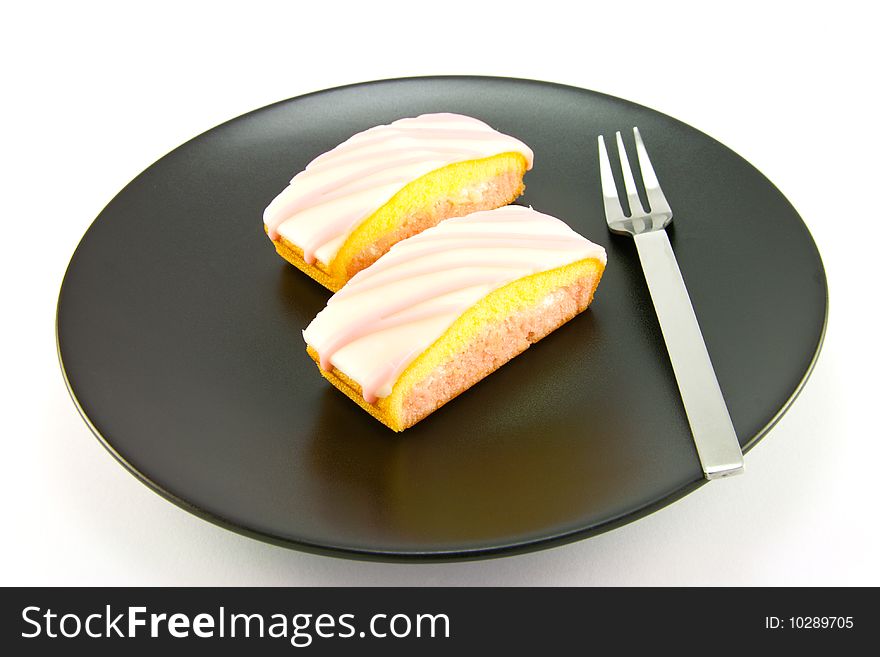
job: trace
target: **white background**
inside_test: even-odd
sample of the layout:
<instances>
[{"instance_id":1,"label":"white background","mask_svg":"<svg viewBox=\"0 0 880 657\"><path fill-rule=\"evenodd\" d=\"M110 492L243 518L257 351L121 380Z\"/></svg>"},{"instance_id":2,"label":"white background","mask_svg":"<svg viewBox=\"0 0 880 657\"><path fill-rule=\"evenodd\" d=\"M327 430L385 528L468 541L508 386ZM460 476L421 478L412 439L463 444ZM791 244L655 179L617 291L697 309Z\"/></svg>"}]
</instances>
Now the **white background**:
<instances>
[{"instance_id":1,"label":"white background","mask_svg":"<svg viewBox=\"0 0 880 657\"><path fill-rule=\"evenodd\" d=\"M328 584L721 585L880 584L878 514L876 255L878 225L875 30L858 3L836 2L819 12L811 3L692 3L463 2L351 3L314 0L300 3L151 2L138 12L118 3L16 3L3 10L0 44L2 67L2 323L2 527L0 584L324 585ZM62 382L54 344L54 307L65 267L81 236L105 204L136 174L178 144L227 119L277 100L345 83L400 76L457 73L501 75L549 80L599 90L653 107L701 129L740 153L774 181L800 212L822 252L830 288L830 318L825 346L811 379L790 412L747 457L744 477L716 482L643 520L588 540L535 554L471 563L425 565L364 563L303 554L244 538L189 515L141 485L108 455L78 416Z\"/></svg>"}]
</instances>

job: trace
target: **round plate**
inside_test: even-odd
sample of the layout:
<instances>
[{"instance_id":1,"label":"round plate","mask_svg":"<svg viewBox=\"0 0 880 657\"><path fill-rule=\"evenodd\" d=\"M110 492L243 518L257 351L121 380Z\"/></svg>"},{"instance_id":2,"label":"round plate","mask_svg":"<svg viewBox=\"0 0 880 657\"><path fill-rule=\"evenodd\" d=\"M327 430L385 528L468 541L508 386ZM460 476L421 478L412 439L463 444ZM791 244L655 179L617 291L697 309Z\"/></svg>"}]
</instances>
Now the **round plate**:
<instances>
[{"instance_id":1,"label":"round plate","mask_svg":"<svg viewBox=\"0 0 880 657\"><path fill-rule=\"evenodd\" d=\"M118 460L154 490L192 512L238 532L294 547L367 558L468 558L537 548L590 535L642 516L697 488L704 480L633 242L607 232L601 201L596 138L615 133L639 126L675 217L669 232L742 447L747 450L773 425L801 388L817 356L826 323L826 279L817 249L797 212L762 174L725 146L677 120L633 103L581 89L523 79L439 77L381 81L333 89L281 102L232 120L186 143L143 172L109 203L81 240L66 273L59 300L56 333L64 374L75 401L94 432ZM261 211L296 171L355 132L405 116L442 111L469 114L527 142L535 151L535 168L526 175L527 193L518 201L560 218L608 250L608 266L591 308L402 435L393 434L324 381L306 353L300 332L324 305L330 293L277 256L263 232Z\"/></svg>"}]
</instances>

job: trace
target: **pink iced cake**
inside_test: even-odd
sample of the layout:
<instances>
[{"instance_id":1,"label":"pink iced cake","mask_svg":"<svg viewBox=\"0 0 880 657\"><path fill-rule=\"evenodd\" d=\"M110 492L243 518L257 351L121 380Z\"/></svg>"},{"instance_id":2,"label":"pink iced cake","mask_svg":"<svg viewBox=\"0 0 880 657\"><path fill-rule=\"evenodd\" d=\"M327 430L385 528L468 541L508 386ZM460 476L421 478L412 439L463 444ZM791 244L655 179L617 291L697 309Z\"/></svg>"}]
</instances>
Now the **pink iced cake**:
<instances>
[{"instance_id":1,"label":"pink iced cake","mask_svg":"<svg viewBox=\"0 0 880 657\"><path fill-rule=\"evenodd\" d=\"M437 113L402 119L361 132L310 162L264 210L264 229L282 257L331 290L339 290L353 275L372 264L396 243L446 219L509 204L524 191L523 176L533 163L532 149L514 137L499 132L478 119L453 113Z\"/></svg>"},{"instance_id":2,"label":"pink iced cake","mask_svg":"<svg viewBox=\"0 0 880 657\"><path fill-rule=\"evenodd\" d=\"M522 206L508 206L447 220L391 247L380 259L351 278L303 332L308 351L325 378L372 415L395 431L401 431L420 421L589 306L606 265L605 249L580 236L561 220Z\"/></svg>"}]
</instances>

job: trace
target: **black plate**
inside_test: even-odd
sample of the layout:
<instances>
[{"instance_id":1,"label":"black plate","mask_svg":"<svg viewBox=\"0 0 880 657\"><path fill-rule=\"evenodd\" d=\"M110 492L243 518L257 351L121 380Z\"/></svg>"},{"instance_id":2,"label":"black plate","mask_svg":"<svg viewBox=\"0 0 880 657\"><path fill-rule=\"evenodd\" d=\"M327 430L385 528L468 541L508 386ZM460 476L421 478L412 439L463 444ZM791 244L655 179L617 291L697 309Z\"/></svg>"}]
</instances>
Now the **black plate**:
<instances>
[{"instance_id":1,"label":"black plate","mask_svg":"<svg viewBox=\"0 0 880 657\"><path fill-rule=\"evenodd\" d=\"M441 77L383 81L339 88L284 101L230 121L188 142L151 166L111 201L84 236L69 265L60 294L57 322L59 352L69 388L87 422L112 454L145 483L180 506L231 529L282 545L368 558L465 558L532 549L587 536L635 519L692 491L702 483L700 466L631 239L609 235L603 218L595 137L639 125L675 216L670 235L741 443L748 450L770 428L797 395L817 356L826 322L827 284L818 251L797 212L764 176L728 148L675 119L623 100L572 87L516 79ZM561 218L608 250L608 266L592 308L403 435L394 435L324 381L305 351L300 332L324 305L330 293L277 257L262 230L261 211L295 171L354 132L404 116L436 111L465 112L524 140L536 151L523 202Z\"/></svg>"}]
</instances>

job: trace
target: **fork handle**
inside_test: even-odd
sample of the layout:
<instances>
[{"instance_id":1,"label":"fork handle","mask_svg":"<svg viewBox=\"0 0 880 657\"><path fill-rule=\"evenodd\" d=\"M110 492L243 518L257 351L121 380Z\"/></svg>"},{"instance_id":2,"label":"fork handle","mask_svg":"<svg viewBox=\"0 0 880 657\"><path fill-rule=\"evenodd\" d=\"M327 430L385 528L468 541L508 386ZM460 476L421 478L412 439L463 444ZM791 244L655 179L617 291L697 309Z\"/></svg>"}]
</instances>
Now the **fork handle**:
<instances>
[{"instance_id":1,"label":"fork handle","mask_svg":"<svg viewBox=\"0 0 880 657\"><path fill-rule=\"evenodd\" d=\"M669 355L705 478L709 480L743 472L743 455L707 350L682 276L665 229L660 229L635 235L636 246Z\"/></svg>"}]
</instances>

